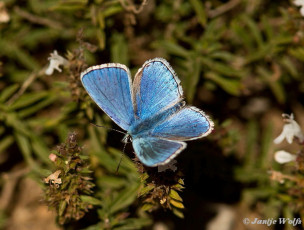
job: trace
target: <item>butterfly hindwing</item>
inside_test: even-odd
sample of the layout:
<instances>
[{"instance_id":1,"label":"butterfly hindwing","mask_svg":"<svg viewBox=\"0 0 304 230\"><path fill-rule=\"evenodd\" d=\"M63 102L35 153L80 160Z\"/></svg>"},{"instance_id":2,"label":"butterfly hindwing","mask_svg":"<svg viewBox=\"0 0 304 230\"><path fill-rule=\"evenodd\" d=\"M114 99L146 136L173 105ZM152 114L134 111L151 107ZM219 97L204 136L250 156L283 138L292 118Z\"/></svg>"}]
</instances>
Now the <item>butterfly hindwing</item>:
<instances>
[{"instance_id":1,"label":"butterfly hindwing","mask_svg":"<svg viewBox=\"0 0 304 230\"><path fill-rule=\"evenodd\" d=\"M125 130L128 130L130 126L134 120L134 112L132 100L131 79L129 71L127 67L123 65L111 63L107 64L96 66L91 67L85 71L81 74L81 78L83 85L88 93L98 106L118 125Z\"/></svg>"},{"instance_id":2,"label":"butterfly hindwing","mask_svg":"<svg viewBox=\"0 0 304 230\"><path fill-rule=\"evenodd\" d=\"M183 141L196 139L205 136L209 134L213 128L213 123L204 113L204 112L193 106L185 106L175 113L173 114L161 123L157 124L151 133L152 136L173 140Z\"/></svg>"},{"instance_id":3,"label":"butterfly hindwing","mask_svg":"<svg viewBox=\"0 0 304 230\"><path fill-rule=\"evenodd\" d=\"M145 119L150 117L172 106L182 100L182 96L183 92L180 85L180 81L176 75L174 71L170 66L167 61L161 58L156 58L146 62L140 70L136 73L133 85L134 96L134 100L136 115L141 119Z\"/></svg>"},{"instance_id":4,"label":"butterfly hindwing","mask_svg":"<svg viewBox=\"0 0 304 230\"><path fill-rule=\"evenodd\" d=\"M154 137L150 137L148 136L146 137L134 138L132 142L135 153L141 162L147 166L151 167L168 163L171 159L172 159L186 147L186 143L183 142L166 140Z\"/></svg>"}]
</instances>

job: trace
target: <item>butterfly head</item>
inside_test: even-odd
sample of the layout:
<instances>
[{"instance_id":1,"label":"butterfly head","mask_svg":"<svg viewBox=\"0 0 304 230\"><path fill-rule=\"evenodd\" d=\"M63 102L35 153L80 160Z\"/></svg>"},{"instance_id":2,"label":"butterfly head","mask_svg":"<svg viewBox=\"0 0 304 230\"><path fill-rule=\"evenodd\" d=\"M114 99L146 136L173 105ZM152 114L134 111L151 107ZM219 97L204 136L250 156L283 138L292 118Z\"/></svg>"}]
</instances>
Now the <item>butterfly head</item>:
<instances>
[{"instance_id":1,"label":"butterfly head","mask_svg":"<svg viewBox=\"0 0 304 230\"><path fill-rule=\"evenodd\" d=\"M130 134L128 133L123 137L122 142L125 144L132 142L132 138Z\"/></svg>"}]
</instances>

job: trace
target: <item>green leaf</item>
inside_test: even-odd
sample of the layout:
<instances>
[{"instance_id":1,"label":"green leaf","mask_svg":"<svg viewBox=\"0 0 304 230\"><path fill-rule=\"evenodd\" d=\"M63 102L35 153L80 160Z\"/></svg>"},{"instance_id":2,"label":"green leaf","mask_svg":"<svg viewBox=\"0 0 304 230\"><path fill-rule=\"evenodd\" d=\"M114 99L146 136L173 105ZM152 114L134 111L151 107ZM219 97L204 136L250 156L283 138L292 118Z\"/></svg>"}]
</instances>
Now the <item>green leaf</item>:
<instances>
[{"instance_id":1,"label":"green leaf","mask_svg":"<svg viewBox=\"0 0 304 230\"><path fill-rule=\"evenodd\" d=\"M266 40L271 41L275 35L274 30L273 32L274 27L272 26L270 21L266 15L262 15L262 22L263 30L266 32L264 32L266 35Z\"/></svg>"},{"instance_id":2,"label":"green leaf","mask_svg":"<svg viewBox=\"0 0 304 230\"><path fill-rule=\"evenodd\" d=\"M184 185L184 183L183 179L180 178L178 181L178 182L180 185Z\"/></svg>"},{"instance_id":3,"label":"green leaf","mask_svg":"<svg viewBox=\"0 0 304 230\"><path fill-rule=\"evenodd\" d=\"M5 132L5 128L2 126L0 126L0 135L1 135Z\"/></svg>"},{"instance_id":4,"label":"green leaf","mask_svg":"<svg viewBox=\"0 0 304 230\"><path fill-rule=\"evenodd\" d=\"M273 160L273 156L271 147L273 143L273 132L274 128L272 123L270 122L268 122L268 123L265 127L262 132L262 135L261 142L262 140L260 153L261 155L258 160L259 168L264 168L266 171Z\"/></svg>"},{"instance_id":5,"label":"green leaf","mask_svg":"<svg viewBox=\"0 0 304 230\"><path fill-rule=\"evenodd\" d=\"M80 197L82 201L93 205L102 205L102 201L98 199L91 196L81 195Z\"/></svg>"},{"instance_id":6,"label":"green leaf","mask_svg":"<svg viewBox=\"0 0 304 230\"><path fill-rule=\"evenodd\" d=\"M97 131L95 126L91 125L89 125L88 128L89 135L91 142L92 148L97 152L101 152L103 156L104 154L105 156L105 151L104 146L99 142L100 138L98 134L99 134L98 131Z\"/></svg>"},{"instance_id":7,"label":"green leaf","mask_svg":"<svg viewBox=\"0 0 304 230\"><path fill-rule=\"evenodd\" d=\"M31 167L35 167L36 165L36 164L31 154L32 152L31 146L28 138L21 134L17 133L15 133L15 137L18 145L21 150L22 153L25 160Z\"/></svg>"},{"instance_id":8,"label":"green leaf","mask_svg":"<svg viewBox=\"0 0 304 230\"><path fill-rule=\"evenodd\" d=\"M115 176L109 176L105 175L97 179L97 182L99 186L109 189L109 188L116 189L120 188L127 185L128 181L127 183L126 178L123 178Z\"/></svg>"},{"instance_id":9,"label":"green leaf","mask_svg":"<svg viewBox=\"0 0 304 230\"><path fill-rule=\"evenodd\" d=\"M142 196L146 194L150 191L155 187L153 184L149 184L144 186L139 190L138 195L138 197Z\"/></svg>"},{"instance_id":10,"label":"green leaf","mask_svg":"<svg viewBox=\"0 0 304 230\"><path fill-rule=\"evenodd\" d=\"M51 164L51 162L48 157L49 155L49 150L45 143L42 139L42 137L38 137L37 135L33 135L31 136L32 146L33 150L36 155L41 161L47 164Z\"/></svg>"},{"instance_id":11,"label":"green leaf","mask_svg":"<svg viewBox=\"0 0 304 230\"><path fill-rule=\"evenodd\" d=\"M290 75L296 79L300 79L298 71L295 64L296 64L289 56L287 57L288 56L283 56L280 60L280 64L285 68Z\"/></svg>"},{"instance_id":12,"label":"green leaf","mask_svg":"<svg viewBox=\"0 0 304 230\"><path fill-rule=\"evenodd\" d=\"M41 100L47 96L47 92L37 92L33 93L28 93L23 95L16 101L11 105L10 104L9 109L14 110L29 106L29 105L34 104Z\"/></svg>"},{"instance_id":13,"label":"green leaf","mask_svg":"<svg viewBox=\"0 0 304 230\"><path fill-rule=\"evenodd\" d=\"M7 39L0 39L1 55L5 55L8 57L17 61L22 65L28 69L31 70L35 70L40 69L40 67L37 61L26 51L19 47L19 44L15 42L15 39L10 41Z\"/></svg>"},{"instance_id":14,"label":"green leaf","mask_svg":"<svg viewBox=\"0 0 304 230\"><path fill-rule=\"evenodd\" d=\"M121 150L118 150L113 148L109 148L108 150L114 157L114 163L116 163L112 166L116 166L115 169L116 170L117 165L121 158L122 156L122 161L119 169L119 173L122 174L126 175L130 180L136 182L134 183L139 183L139 176L137 172L137 168L136 168L134 163L125 153L123 156Z\"/></svg>"},{"instance_id":15,"label":"green leaf","mask_svg":"<svg viewBox=\"0 0 304 230\"><path fill-rule=\"evenodd\" d=\"M229 79L221 77L215 73L211 72L207 72L205 76L206 78L211 80L218 84L224 90L228 93L232 95L236 96L240 95L241 86L241 82L238 80L233 79Z\"/></svg>"},{"instance_id":16,"label":"green leaf","mask_svg":"<svg viewBox=\"0 0 304 230\"><path fill-rule=\"evenodd\" d=\"M159 42L159 47L166 50L166 51L172 55L174 55L182 57L186 59L189 57L189 51L178 45L172 42L168 41L163 41Z\"/></svg>"},{"instance_id":17,"label":"green leaf","mask_svg":"<svg viewBox=\"0 0 304 230\"><path fill-rule=\"evenodd\" d=\"M245 64L247 64L247 65L260 60L264 60L266 56L267 57L270 56L274 54L274 44L270 43L268 43L253 51L255 52L250 52L250 53L247 57L246 55Z\"/></svg>"},{"instance_id":18,"label":"green leaf","mask_svg":"<svg viewBox=\"0 0 304 230\"><path fill-rule=\"evenodd\" d=\"M246 143L246 147L245 151L246 153L245 157L244 162L245 167L252 168L256 166L256 160L255 151L257 142L258 130L259 128L257 122L254 120L250 120L252 121L249 121L246 128L247 132L246 139L245 138Z\"/></svg>"},{"instance_id":19,"label":"green leaf","mask_svg":"<svg viewBox=\"0 0 304 230\"><path fill-rule=\"evenodd\" d=\"M116 195L112 201L109 208L110 209L110 213L113 214L120 210L127 208L129 205L133 203L136 198L138 189L140 187L137 185L132 185L128 187L121 191L117 194Z\"/></svg>"},{"instance_id":20,"label":"green leaf","mask_svg":"<svg viewBox=\"0 0 304 230\"><path fill-rule=\"evenodd\" d=\"M289 49L289 54L290 54L299 60L303 62L304 62L304 48L300 47L295 48Z\"/></svg>"},{"instance_id":21,"label":"green leaf","mask_svg":"<svg viewBox=\"0 0 304 230\"><path fill-rule=\"evenodd\" d=\"M12 96L12 94L16 92L16 91L19 87L19 85L18 84L14 84L14 85L9 86L2 90L2 91L0 95L0 102L5 102L8 98Z\"/></svg>"},{"instance_id":22,"label":"green leaf","mask_svg":"<svg viewBox=\"0 0 304 230\"><path fill-rule=\"evenodd\" d=\"M239 44L246 49L250 50L249 51L249 52L253 52L254 49L256 49L253 38L249 32L248 34L248 30L244 25L240 17L237 17L232 20L230 28L231 28L231 31L234 35L233 39L235 43Z\"/></svg>"},{"instance_id":23,"label":"green leaf","mask_svg":"<svg viewBox=\"0 0 304 230\"><path fill-rule=\"evenodd\" d=\"M80 170L79 173L84 174L90 174L94 172L88 168L84 168ZM82 158L81 155L80 158Z\"/></svg>"},{"instance_id":24,"label":"green leaf","mask_svg":"<svg viewBox=\"0 0 304 230\"><path fill-rule=\"evenodd\" d=\"M242 14L241 19L248 27L250 31L250 33L255 40L255 41L259 47L263 46L263 37L261 33L261 30L253 19L246 14Z\"/></svg>"},{"instance_id":25,"label":"green leaf","mask_svg":"<svg viewBox=\"0 0 304 230\"><path fill-rule=\"evenodd\" d=\"M284 89L281 83L281 82L276 79L273 79L273 73L269 72L267 69L260 66L257 69L257 71L262 79L269 84L270 88L278 101L279 102L283 104L285 101L286 100L285 93Z\"/></svg>"},{"instance_id":26,"label":"green leaf","mask_svg":"<svg viewBox=\"0 0 304 230\"><path fill-rule=\"evenodd\" d=\"M286 100L285 91L282 84L278 81L273 81L275 82L270 82L270 88L277 99L279 103L284 104Z\"/></svg>"},{"instance_id":27,"label":"green leaf","mask_svg":"<svg viewBox=\"0 0 304 230\"><path fill-rule=\"evenodd\" d=\"M222 44L218 42L220 39L225 33L227 29L221 18L217 18L208 22L208 23L205 28L205 30L199 42L200 43L198 43L194 41L191 43L197 43L197 45L201 45L204 44L204 48L208 50L211 45L213 51L218 50L221 46L222 48Z\"/></svg>"},{"instance_id":28,"label":"green leaf","mask_svg":"<svg viewBox=\"0 0 304 230\"><path fill-rule=\"evenodd\" d=\"M120 4L118 5L114 5L105 9L104 11L103 9L103 14L105 18L106 18L121 12L122 10L123 12L123 9L121 5Z\"/></svg>"},{"instance_id":29,"label":"green leaf","mask_svg":"<svg viewBox=\"0 0 304 230\"><path fill-rule=\"evenodd\" d=\"M56 5L53 5L51 8L51 10L56 10L69 11L73 11L77 10L82 9L85 7L86 7L88 0L64 0L66 1L61 1L57 2L56 0Z\"/></svg>"},{"instance_id":30,"label":"green leaf","mask_svg":"<svg viewBox=\"0 0 304 230\"><path fill-rule=\"evenodd\" d=\"M67 202L64 200L60 202L58 212L58 216L63 216L63 215L65 211L67 206Z\"/></svg>"},{"instance_id":31,"label":"green leaf","mask_svg":"<svg viewBox=\"0 0 304 230\"><path fill-rule=\"evenodd\" d=\"M186 80L186 87L185 87L187 94L187 99L189 103L192 103L194 97L197 89L197 85L199 81L200 77L201 71L202 66L201 66L199 58L194 57L193 59L188 59L187 63L186 61L187 69L187 78L185 78Z\"/></svg>"},{"instance_id":32,"label":"green leaf","mask_svg":"<svg viewBox=\"0 0 304 230\"><path fill-rule=\"evenodd\" d=\"M14 137L9 135L7 136L5 136L0 142L0 154L4 152L8 147L14 143Z\"/></svg>"},{"instance_id":33,"label":"green leaf","mask_svg":"<svg viewBox=\"0 0 304 230\"><path fill-rule=\"evenodd\" d=\"M119 230L139 230L143 229L143 227L147 226L152 224L152 220L149 218L126 218L128 219L119 220L118 227L117 225L112 229Z\"/></svg>"},{"instance_id":34,"label":"green leaf","mask_svg":"<svg viewBox=\"0 0 304 230\"><path fill-rule=\"evenodd\" d=\"M218 59L228 62L232 62L230 61L235 59L235 56L231 53L225 51L219 50L220 51L215 51L211 53L210 52L210 56L209 54L210 58L214 59Z\"/></svg>"},{"instance_id":35,"label":"green leaf","mask_svg":"<svg viewBox=\"0 0 304 230\"><path fill-rule=\"evenodd\" d=\"M26 108L25 108L19 112L19 116L22 117L27 117L34 114L35 113L41 110L45 107L50 106L48 105L52 104L55 100L56 102L57 96L49 96L45 98L43 98L45 99L32 105Z\"/></svg>"},{"instance_id":36,"label":"green leaf","mask_svg":"<svg viewBox=\"0 0 304 230\"><path fill-rule=\"evenodd\" d=\"M115 33L112 35L111 42L111 58L112 62L115 62L124 64L128 66L129 65L128 54L128 47L126 42L126 38L121 34Z\"/></svg>"},{"instance_id":37,"label":"green leaf","mask_svg":"<svg viewBox=\"0 0 304 230\"><path fill-rule=\"evenodd\" d=\"M98 29L96 33L96 34L98 41L100 49L103 50L105 47L106 42L106 38L105 31L102 29Z\"/></svg>"},{"instance_id":38,"label":"green leaf","mask_svg":"<svg viewBox=\"0 0 304 230\"><path fill-rule=\"evenodd\" d=\"M184 206L182 202L177 201L173 199L170 199L170 204L171 204L176 207L180 209L184 209Z\"/></svg>"},{"instance_id":39,"label":"green leaf","mask_svg":"<svg viewBox=\"0 0 304 230\"><path fill-rule=\"evenodd\" d=\"M148 211L153 209L154 205L149 203L147 203L145 204L140 208L144 211Z\"/></svg>"},{"instance_id":40,"label":"green leaf","mask_svg":"<svg viewBox=\"0 0 304 230\"><path fill-rule=\"evenodd\" d=\"M173 213L178 217L182 219L184 218L184 216L183 212L175 208L172 208Z\"/></svg>"},{"instance_id":41,"label":"green leaf","mask_svg":"<svg viewBox=\"0 0 304 230\"><path fill-rule=\"evenodd\" d=\"M244 76L244 72L242 71L236 70L231 67L227 64L220 62L215 61L209 58L201 57L199 60L202 62L200 63L206 66L213 71L225 76L234 77L240 78Z\"/></svg>"},{"instance_id":42,"label":"green leaf","mask_svg":"<svg viewBox=\"0 0 304 230\"><path fill-rule=\"evenodd\" d=\"M171 198L176 199L174 200L181 201L182 203L183 200L180 196L176 190L172 189L170 190L170 194L169 194Z\"/></svg>"},{"instance_id":43,"label":"green leaf","mask_svg":"<svg viewBox=\"0 0 304 230\"><path fill-rule=\"evenodd\" d=\"M207 17L206 13L205 8L202 1L196 0L190 0L190 2L192 5L195 12L197 16L197 18L200 24L204 27L206 26L207 21Z\"/></svg>"},{"instance_id":44,"label":"green leaf","mask_svg":"<svg viewBox=\"0 0 304 230\"><path fill-rule=\"evenodd\" d=\"M26 125L26 123L22 122L18 119L18 117L16 113L7 113L6 115L6 119L5 121L7 125L12 127L17 131L27 136L31 136L31 134L32 134L30 130Z\"/></svg>"},{"instance_id":45,"label":"green leaf","mask_svg":"<svg viewBox=\"0 0 304 230\"><path fill-rule=\"evenodd\" d=\"M81 230L98 230L102 229L102 225L105 223L99 223L95 225L91 225L88 227Z\"/></svg>"}]
</instances>

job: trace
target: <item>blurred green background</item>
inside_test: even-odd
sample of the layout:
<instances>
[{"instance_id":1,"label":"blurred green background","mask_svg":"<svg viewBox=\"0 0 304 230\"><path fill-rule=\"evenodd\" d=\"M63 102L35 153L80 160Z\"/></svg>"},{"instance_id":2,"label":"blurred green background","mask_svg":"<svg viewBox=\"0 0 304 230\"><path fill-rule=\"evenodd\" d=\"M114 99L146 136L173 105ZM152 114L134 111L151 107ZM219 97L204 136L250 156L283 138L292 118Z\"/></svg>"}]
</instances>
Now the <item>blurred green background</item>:
<instances>
[{"instance_id":1,"label":"blurred green background","mask_svg":"<svg viewBox=\"0 0 304 230\"><path fill-rule=\"evenodd\" d=\"M283 125L281 114L293 112L298 123L304 125L304 80L303 76L304 48L304 17L292 1L248 0L213 1L193 0L30 0L26 1L6 0L0 2L0 188L0 228L8 229L169 229L302 229L301 224L295 227L289 224L268 226L242 224L243 218L304 218L304 185L291 180L282 184L270 178L270 170L276 170L302 180L302 172L296 164L280 165L273 160L274 151L284 148L294 153L303 151L303 145L274 145L273 140L281 132ZM215 130L208 137L188 143L188 148L177 157L178 171L159 174L143 169L131 160L134 156L131 145L127 146L118 174L115 173L123 147L121 134L91 125L93 123L119 129L89 98L80 83L80 73L89 66L111 62L123 63L129 67L133 76L145 61L155 57L163 57L169 62L181 80L187 102L205 111L215 123ZM168 197L171 207L164 207L161 201L151 197L168 177L175 182ZM52 75L45 75L50 55L55 50L68 61L60 73L56 69ZM42 180L59 169L63 170L62 179L67 181L66 187L59 185L59 191ZM76 163L81 170L72 171L76 158L69 151L73 131L77 134L77 143L80 148ZM49 159L50 153L60 155L65 147L68 153L57 165ZM91 181L85 186L95 186L85 194L75 178ZM75 206L61 197L75 197ZM49 211L44 200L52 200L50 207L54 211ZM161 182L154 182L158 177Z\"/></svg>"}]
</instances>

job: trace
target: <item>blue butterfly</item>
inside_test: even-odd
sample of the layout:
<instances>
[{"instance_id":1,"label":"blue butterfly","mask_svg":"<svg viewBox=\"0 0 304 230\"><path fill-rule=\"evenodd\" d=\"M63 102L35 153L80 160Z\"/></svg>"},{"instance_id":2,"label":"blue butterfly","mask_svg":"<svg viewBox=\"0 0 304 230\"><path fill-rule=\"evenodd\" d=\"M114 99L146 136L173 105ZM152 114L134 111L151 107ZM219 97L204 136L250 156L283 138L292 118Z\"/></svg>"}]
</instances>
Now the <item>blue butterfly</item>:
<instances>
[{"instance_id":1,"label":"blue butterfly","mask_svg":"<svg viewBox=\"0 0 304 230\"><path fill-rule=\"evenodd\" d=\"M184 141L197 139L207 135L213 130L213 123L204 112L193 106L186 106L183 100L183 91L177 76L167 61L161 58L157 58L146 61L136 74L132 85L131 75L129 70L125 65L114 63L93 66L81 73L81 80L85 89L98 106L119 126L123 129L127 131L126 139L131 136L134 150L136 155L143 164L150 167L167 164L183 150L187 147Z\"/></svg>"}]
</instances>

